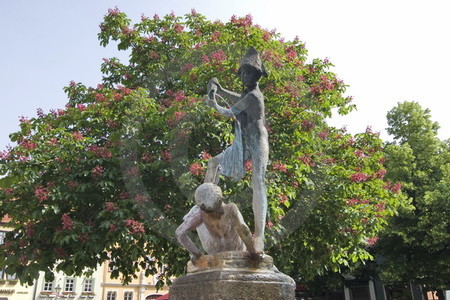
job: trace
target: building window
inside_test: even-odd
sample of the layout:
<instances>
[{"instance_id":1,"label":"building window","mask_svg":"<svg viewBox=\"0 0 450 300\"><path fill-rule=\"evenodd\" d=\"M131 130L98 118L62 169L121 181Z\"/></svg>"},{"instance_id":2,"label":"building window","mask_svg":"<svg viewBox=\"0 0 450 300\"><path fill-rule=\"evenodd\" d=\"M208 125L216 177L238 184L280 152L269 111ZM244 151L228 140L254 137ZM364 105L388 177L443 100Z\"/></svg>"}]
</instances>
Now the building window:
<instances>
[{"instance_id":1,"label":"building window","mask_svg":"<svg viewBox=\"0 0 450 300\"><path fill-rule=\"evenodd\" d=\"M107 300L117 300L117 292L115 291L108 291L107 294Z\"/></svg>"},{"instance_id":2,"label":"building window","mask_svg":"<svg viewBox=\"0 0 450 300\"><path fill-rule=\"evenodd\" d=\"M17 280L17 274L13 273L15 274L6 274L6 280Z\"/></svg>"},{"instance_id":3,"label":"building window","mask_svg":"<svg viewBox=\"0 0 450 300\"><path fill-rule=\"evenodd\" d=\"M83 288L83 292L93 292L93 279L91 278L86 278L84 281Z\"/></svg>"},{"instance_id":4,"label":"building window","mask_svg":"<svg viewBox=\"0 0 450 300\"><path fill-rule=\"evenodd\" d=\"M53 282L44 282L43 288L42 291L51 292L53 289Z\"/></svg>"},{"instance_id":5,"label":"building window","mask_svg":"<svg viewBox=\"0 0 450 300\"><path fill-rule=\"evenodd\" d=\"M131 291L125 291L124 294L124 300L133 300L133 292Z\"/></svg>"},{"instance_id":6,"label":"building window","mask_svg":"<svg viewBox=\"0 0 450 300\"><path fill-rule=\"evenodd\" d=\"M75 283L75 279L73 278L66 278L65 281L64 288L64 292L74 292Z\"/></svg>"},{"instance_id":7,"label":"building window","mask_svg":"<svg viewBox=\"0 0 450 300\"><path fill-rule=\"evenodd\" d=\"M0 231L0 245L3 245L4 243L6 232L2 231Z\"/></svg>"}]
</instances>

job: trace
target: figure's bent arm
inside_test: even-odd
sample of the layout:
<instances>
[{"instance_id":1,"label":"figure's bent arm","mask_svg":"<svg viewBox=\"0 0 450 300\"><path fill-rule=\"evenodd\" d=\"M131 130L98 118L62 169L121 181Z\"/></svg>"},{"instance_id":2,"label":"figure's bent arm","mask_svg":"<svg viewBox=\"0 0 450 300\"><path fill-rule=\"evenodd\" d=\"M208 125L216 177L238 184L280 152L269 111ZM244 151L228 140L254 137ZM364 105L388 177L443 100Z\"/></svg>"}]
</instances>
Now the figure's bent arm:
<instances>
[{"instance_id":1,"label":"figure's bent arm","mask_svg":"<svg viewBox=\"0 0 450 300\"><path fill-rule=\"evenodd\" d=\"M200 257L202 254L198 248L192 241L187 234L198 226L202 223L201 213L200 209L194 213L189 215L181 225L177 228L175 233L178 241L182 245L193 255L196 257Z\"/></svg>"},{"instance_id":2,"label":"figure's bent arm","mask_svg":"<svg viewBox=\"0 0 450 300\"><path fill-rule=\"evenodd\" d=\"M256 250L254 244L251 232L247 225L246 225L240 212L237 207L234 203L231 203L232 207L230 216L233 223L240 237L244 243L249 253L254 254L256 254Z\"/></svg>"},{"instance_id":3,"label":"figure's bent arm","mask_svg":"<svg viewBox=\"0 0 450 300\"><path fill-rule=\"evenodd\" d=\"M227 98L232 101L231 105L232 105L236 103L240 100L241 95L237 93L230 91L221 87L219 87L217 91L218 94L223 97Z\"/></svg>"},{"instance_id":4,"label":"figure's bent arm","mask_svg":"<svg viewBox=\"0 0 450 300\"><path fill-rule=\"evenodd\" d=\"M209 82L207 87L208 89L208 95L214 84L217 88L217 94L221 95L220 96L228 98L232 102L231 105L232 105L240 100L240 94L233 92L223 88L222 87L219 83L217 79L218 78L213 77Z\"/></svg>"}]
</instances>

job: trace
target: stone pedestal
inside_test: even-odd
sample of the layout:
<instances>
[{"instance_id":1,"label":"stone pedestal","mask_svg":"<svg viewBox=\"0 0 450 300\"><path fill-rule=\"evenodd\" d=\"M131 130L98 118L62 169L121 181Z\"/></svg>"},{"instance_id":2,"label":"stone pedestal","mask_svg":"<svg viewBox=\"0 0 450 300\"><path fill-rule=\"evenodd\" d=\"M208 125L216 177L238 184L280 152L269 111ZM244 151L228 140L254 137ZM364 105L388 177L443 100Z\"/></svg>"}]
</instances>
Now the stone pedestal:
<instances>
[{"instance_id":1,"label":"stone pedestal","mask_svg":"<svg viewBox=\"0 0 450 300\"><path fill-rule=\"evenodd\" d=\"M186 300L190 299L205 300L295 300L295 283L291 277L279 272L273 264L273 258L267 255L263 255L261 259L251 261L248 257L248 252L240 251L232 251L230 252L223 252L213 255L206 255L201 257L196 267L189 263L187 275L176 279L170 290L170 300Z\"/></svg>"}]
</instances>

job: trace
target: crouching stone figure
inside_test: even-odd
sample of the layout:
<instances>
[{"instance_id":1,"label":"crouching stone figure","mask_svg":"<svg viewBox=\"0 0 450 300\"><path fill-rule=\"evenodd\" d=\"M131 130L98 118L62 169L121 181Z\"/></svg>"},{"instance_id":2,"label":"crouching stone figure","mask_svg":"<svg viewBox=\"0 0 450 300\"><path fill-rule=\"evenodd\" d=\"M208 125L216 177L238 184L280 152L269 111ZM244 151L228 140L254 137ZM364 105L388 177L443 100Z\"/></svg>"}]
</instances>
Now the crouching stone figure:
<instances>
[{"instance_id":1,"label":"crouching stone figure","mask_svg":"<svg viewBox=\"0 0 450 300\"><path fill-rule=\"evenodd\" d=\"M207 254L214 254L225 251L243 251L247 249L251 256L257 255L251 233L236 205L233 203L223 203L222 192L219 186L212 183L204 183L198 187L195 193L195 197L196 205L183 217L184 222L176 229L176 235L178 240L191 254L191 259L194 265L202 255L202 253L189 237L188 232L196 230L202 245Z\"/></svg>"}]
</instances>

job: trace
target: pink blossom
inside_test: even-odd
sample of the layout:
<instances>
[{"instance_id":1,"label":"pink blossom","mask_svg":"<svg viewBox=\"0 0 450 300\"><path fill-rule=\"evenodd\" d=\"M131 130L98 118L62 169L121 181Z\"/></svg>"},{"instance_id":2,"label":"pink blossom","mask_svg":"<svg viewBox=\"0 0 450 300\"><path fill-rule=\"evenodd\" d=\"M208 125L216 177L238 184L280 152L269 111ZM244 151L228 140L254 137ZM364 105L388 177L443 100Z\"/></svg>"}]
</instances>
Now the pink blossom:
<instances>
[{"instance_id":1,"label":"pink blossom","mask_svg":"<svg viewBox=\"0 0 450 300\"><path fill-rule=\"evenodd\" d=\"M362 172L358 172L351 175L350 176L350 180L357 183L364 182L370 177L366 174Z\"/></svg>"},{"instance_id":2,"label":"pink blossom","mask_svg":"<svg viewBox=\"0 0 450 300\"><path fill-rule=\"evenodd\" d=\"M286 49L286 57L287 57L289 61L291 61L297 57L297 53L294 48L295 47L291 46Z\"/></svg>"},{"instance_id":3,"label":"pink blossom","mask_svg":"<svg viewBox=\"0 0 450 300\"><path fill-rule=\"evenodd\" d=\"M101 147L94 145L90 147L89 150L96 155L102 158L111 158L112 156L112 154L110 150L105 147Z\"/></svg>"},{"instance_id":4,"label":"pink blossom","mask_svg":"<svg viewBox=\"0 0 450 300\"><path fill-rule=\"evenodd\" d=\"M162 154L162 159L165 161L170 161L172 158L171 154L169 150L165 150Z\"/></svg>"},{"instance_id":5,"label":"pink blossom","mask_svg":"<svg viewBox=\"0 0 450 300\"><path fill-rule=\"evenodd\" d=\"M274 225L272 221L268 221L266 225L266 228L269 229L273 228Z\"/></svg>"},{"instance_id":6,"label":"pink blossom","mask_svg":"<svg viewBox=\"0 0 450 300\"><path fill-rule=\"evenodd\" d=\"M148 196L144 195L141 195L139 194L135 196L134 200L139 203L144 203L148 201L148 199L149 201Z\"/></svg>"},{"instance_id":7,"label":"pink blossom","mask_svg":"<svg viewBox=\"0 0 450 300\"><path fill-rule=\"evenodd\" d=\"M375 178L377 178L382 179L385 175L388 172L384 169L380 169L379 171L375 173Z\"/></svg>"},{"instance_id":8,"label":"pink blossom","mask_svg":"<svg viewBox=\"0 0 450 300\"><path fill-rule=\"evenodd\" d=\"M141 159L146 162L151 162L152 160L152 155L148 152L146 152L142 154Z\"/></svg>"},{"instance_id":9,"label":"pink blossom","mask_svg":"<svg viewBox=\"0 0 450 300\"><path fill-rule=\"evenodd\" d=\"M252 25L252 16L249 14L242 18L237 18L234 14L231 18L231 23L233 23L237 25L239 27L248 27Z\"/></svg>"},{"instance_id":10,"label":"pink blossom","mask_svg":"<svg viewBox=\"0 0 450 300\"><path fill-rule=\"evenodd\" d=\"M40 202L47 200L49 196L49 192L47 188L43 188L42 186L37 186L35 189L35 196L39 201Z\"/></svg>"},{"instance_id":11,"label":"pink blossom","mask_svg":"<svg viewBox=\"0 0 450 300\"><path fill-rule=\"evenodd\" d=\"M156 60L159 59L160 55L155 51L151 50L153 51L149 51L149 56L152 60Z\"/></svg>"},{"instance_id":12,"label":"pink blossom","mask_svg":"<svg viewBox=\"0 0 450 300\"><path fill-rule=\"evenodd\" d=\"M310 154L306 154L302 156L297 158L299 160L304 163L304 164L312 167L316 165L315 164L312 159Z\"/></svg>"},{"instance_id":13,"label":"pink blossom","mask_svg":"<svg viewBox=\"0 0 450 300\"><path fill-rule=\"evenodd\" d=\"M39 118L43 118L45 115L42 108L38 108L37 111L37 115Z\"/></svg>"},{"instance_id":14,"label":"pink blossom","mask_svg":"<svg viewBox=\"0 0 450 300\"><path fill-rule=\"evenodd\" d=\"M369 238L367 241L368 246L372 246L373 245L377 242L379 238L375 236L376 237Z\"/></svg>"},{"instance_id":15,"label":"pink blossom","mask_svg":"<svg viewBox=\"0 0 450 300\"><path fill-rule=\"evenodd\" d=\"M282 202L282 204L285 203L288 199L289 198L285 195L280 194L279 196L278 194L278 198L281 204Z\"/></svg>"},{"instance_id":16,"label":"pink blossom","mask_svg":"<svg viewBox=\"0 0 450 300\"><path fill-rule=\"evenodd\" d=\"M203 54L202 57L202 63L205 64L210 63L210 61L209 57L205 54Z\"/></svg>"},{"instance_id":17,"label":"pink blossom","mask_svg":"<svg viewBox=\"0 0 450 300\"><path fill-rule=\"evenodd\" d=\"M117 205L115 203L111 202L106 202L105 205L105 210L108 211L114 211L118 209Z\"/></svg>"},{"instance_id":18,"label":"pink blossom","mask_svg":"<svg viewBox=\"0 0 450 300\"><path fill-rule=\"evenodd\" d=\"M87 232L85 232L78 235L79 242L80 241L85 244L86 243L89 241L89 236Z\"/></svg>"},{"instance_id":19,"label":"pink blossom","mask_svg":"<svg viewBox=\"0 0 450 300\"><path fill-rule=\"evenodd\" d=\"M120 11L118 7L117 6L113 9L109 8L108 10L108 14L112 16L114 16L120 13Z\"/></svg>"},{"instance_id":20,"label":"pink blossom","mask_svg":"<svg viewBox=\"0 0 450 300\"><path fill-rule=\"evenodd\" d=\"M83 135L78 131L73 133L72 132L72 136L76 142L77 141L84 139Z\"/></svg>"},{"instance_id":21,"label":"pink blossom","mask_svg":"<svg viewBox=\"0 0 450 300\"><path fill-rule=\"evenodd\" d=\"M82 111L86 110L86 106L83 104L77 104L77 108L81 111Z\"/></svg>"},{"instance_id":22,"label":"pink blossom","mask_svg":"<svg viewBox=\"0 0 450 300\"><path fill-rule=\"evenodd\" d=\"M400 193L402 187L401 183L396 183L391 187L391 191L393 191L393 192L398 194L399 193Z\"/></svg>"},{"instance_id":23,"label":"pink blossom","mask_svg":"<svg viewBox=\"0 0 450 300\"><path fill-rule=\"evenodd\" d=\"M318 135L320 139L325 140L326 140L329 134L328 132L320 132Z\"/></svg>"},{"instance_id":24,"label":"pink blossom","mask_svg":"<svg viewBox=\"0 0 450 300\"><path fill-rule=\"evenodd\" d=\"M213 42L217 42L218 41L220 36L221 36L221 32L216 30L217 31L214 31L211 35L211 39Z\"/></svg>"},{"instance_id":25,"label":"pink blossom","mask_svg":"<svg viewBox=\"0 0 450 300\"><path fill-rule=\"evenodd\" d=\"M98 165L96 165L91 171L93 177L96 179L100 178L103 175L104 169L102 166Z\"/></svg>"},{"instance_id":26,"label":"pink blossom","mask_svg":"<svg viewBox=\"0 0 450 300\"><path fill-rule=\"evenodd\" d=\"M27 223L26 226L26 228L25 233L27 237L32 238L34 236L35 232L35 224L31 223Z\"/></svg>"},{"instance_id":27,"label":"pink blossom","mask_svg":"<svg viewBox=\"0 0 450 300\"><path fill-rule=\"evenodd\" d=\"M28 117L22 116L19 117L19 122L22 123L29 123Z\"/></svg>"},{"instance_id":28,"label":"pink blossom","mask_svg":"<svg viewBox=\"0 0 450 300\"><path fill-rule=\"evenodd\" d=\"M190 63L188 63L186 64L181 67L181 71L183 72L187 72L194 68L194 65Z\"/></svg>"},{"instance_id":29,"label":"pink blossom","mask_svg":"<svg viewBox=\"0 0 450 300\"><path fill-rule=\"evenodd\" d=\"M116 225L114 224L110 224L109 232L113 232L116 231Z\"/></svg>"},{"instance_id":30,"label":"pink blossom","mask_svg":"<svg viewBox=\"0 0 450 300\"><path fill-rule=\"evenodd\" d=\"M62 225L62 229L72 231L74 223L70 216L66 213L64 213L61 218Z\"/></svg>"},{"instance_id":31,"label":"pink blossom","mask_svg":"<svg viewBox=\"0 0 450 300\"><path fill-rule=\"evenodd\" d=\"M359 149L355 151L355 155L360 158L363 158L368 156L366 155L365 155L364 151L363 151Z\"/></svg>"},{"instance_id":32,"label":"pink blossom","mask_svg":"<svg viewBox=\"0 0 450 300\"><path fill-rule=\"evenodd\" d=\"M346 199L346 201L349 206L353 206L359 204L360 202L360 200L358 199Z\"/></svg>"},{"instance_id":33,"label":"pink blossom","mask_svg":"<svg viewBox=\"0 0 450 300\"><path fill-rule=\"evenodd\" d=\"M203 175L204 171L204 167L202 166L197 162L194 162L190 167L190 171L192 175L196 176Z\"/></svg>"},{"instance_id":34,"label":"pink blossom","mask_svg":"<svg viewBox=\"0 0 450 300\"><path fill-rule=\"evenodd\" d=\"M125 221L125 226L128 227L132 234L141 234L145 232L144 227L142 223L134 220L132 219L128 219L126 220Z\"/></svg>"},{"instance_id":35,"label":"pink blossom","mask_svg":"<svg viewBox=\"0 0 450 300\"><path fill-rule=\"evenodd\" d=\"M245 168L247 172L251 172L252 171L253 163L252 165L252 160L248 160L246 161L245 162Z\"/></svg>"},{"instance_id":36,"label":"pink blossom","mask_svg":"<svg viewBox=\"0 0 450 300\"><path fill-rule=\"evenodd\" d=\"M61 247L57 247L56 249L55 247L55 253L58 258L64 258L68 256L67 252L62 248Z\"/></svg>"},{"instance_id":37,"label":"pink blossom","mask_svg":"<svg viewBox=\"0 0 450 300\"><path fill-rule=\"evenodd\" d=\"M69 188L74 189L78 187L79 183L76 181L70 181L72 180L68 181L68 184Z\"/></svg>"},{"instance_id":38,"label":"pink blossom","mask_svg":"<svg viewBox=\"0 0 450 300\"><path fill-rule=\"evenodd\" d=\"M28 140L25 139L20 145L24 148L28 150L32 150L36 148L37 146L37 144Z\"/></svg>"},{"instance_id":39,"label":"pink blossom","mask_svg":"<svg viewBox=\"0 0 450 300\"><path fill-rule=\"evenodd\" d=\"M307 132L308 132L315 128L315 123L311 122L313 121L306 120L302 120L302 129L306 131Z\"/></svg>"},{"instance_id":40,"label":"pink blossom","mask_svg":"<svg viewBox=\"0 0 450 300\"><path fill-rule=\"evenodd\" d=\"M184 27L180 24L175 24L174 26L174 30L179 33L183 32Z\"/></svg>"},{"instance_id":41,"label":"pink blossom","mask_svg":"<svg viewBox=\"0 0 450 300\"><path fill-rule=\"evenodd\" d=\"M131 197L130 196L128 192L122 192L119 197L119 198L123 200L123 199L127 199Z\"/></svg>"},{"instance_id":42,"label":"pink blossom","mask_svg":"<svg viewBox=\"0 0 450 300\"><path fill-rule=\"evenodd\" d=\"M128 168L125 172L125 174L129 177L135 177L140 175L139 168L136 166L132 166L134 167Z\"/></svg>"},{"instance_id":43,"label":"pink blossom","mask_svg":"<svg viewBox=\"0 0 450 300\"><path fill-rule=\"evenodd\" d=\"M202 151L201 154L202 161L203 160L209 160L212 156L208 153L206 151Z\"/></svg>"},{"instance_id":44,"label":"pink blossom","mask_svg":"<svg viewBox=\"0 0 450 300\"><path fill-rule=\"evenodd\" d=\"M216 62L214 63L219 63L227 59L227 55L226 54L223 50L220 49L215 52L211 53L210 58L211 56L212 61Z\"/></svg>"},{"instance_id":45,"label":"pink blossom","mask_svg":"<svg viewBox=\"0 0 450 300\"><path fill-rule=\"evenodd\" d=\"M284 172L282 173L287 173L287 166L284 164L277 162L276 162L272 164L273 169L279 171Z\"/></svg>"}]
</instances>

